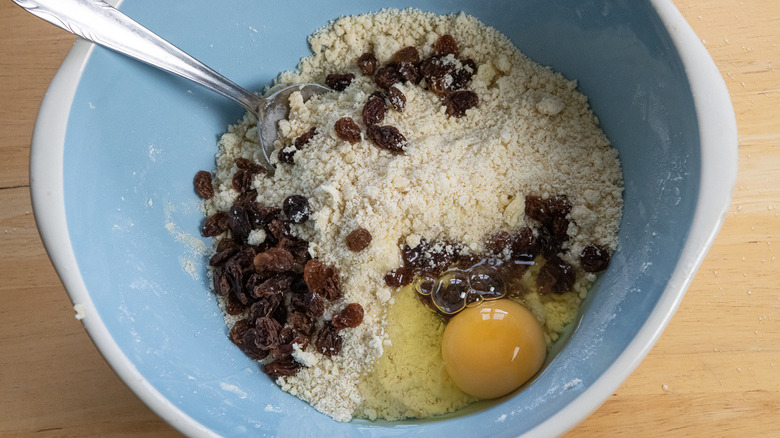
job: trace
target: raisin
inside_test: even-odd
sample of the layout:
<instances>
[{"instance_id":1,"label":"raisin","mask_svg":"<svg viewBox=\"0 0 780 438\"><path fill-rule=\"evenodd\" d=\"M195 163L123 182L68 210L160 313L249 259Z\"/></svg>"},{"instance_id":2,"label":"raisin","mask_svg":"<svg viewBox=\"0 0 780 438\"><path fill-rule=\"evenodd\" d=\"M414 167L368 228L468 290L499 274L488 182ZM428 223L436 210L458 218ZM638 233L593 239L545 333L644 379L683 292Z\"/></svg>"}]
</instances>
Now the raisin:
<instances>
[{"instance_id":1,"label":"raisin","mask_svg":"<svg viewBox=\"0 0 780 438\"><path fill-rule=\"evenodd\" d=\"M267 229L271 234L277 241L282 239L286 237L290 237L289 222L290 221L278 219L274 219L268 224Z\"/></svg>"},{"instance_id":2,"label":"raisin","mask_svg":"<svg viewBox=\"0 0 780 438\"><path fill-rule=\"evenodd\" d=\"M251 211L251 223L258 228L269 224L276 219L282 219L281 212L282 214L282 208L261 206L254 202Z\"/></svg>"},{"instance_id":3,"label":"raisin","mask_svg":"<svg viewBox=\"0 0 780 438\"><path fill-rule=\"evenodd\" d=\"M238 195L233 205L236 206L240 206L246 209L254 208L253 206L257 198L257 192L254 188L241 193Z\"/></svg>"},{"instance_id":4,"label":"raisin","mask_svg":"<svg viewBox=\"0 0 780 438\"><path fill-rule=\"evenodd\" d=\"M290 344L292 345L296 344L300 347L298 348L302 351L305 351L308 347L310 342L308 338L309 334L305 334L301 333L301 334L296 336L292 341Z\"/></svg>"},{"instance_id":5,"label":"raisin","mask_svg":"<svg viewBox=\"0 0 780 438\"><path fill-rule=\"evenodd\" d=\"M412 46L408 46L397 51L394 55L394 59L396 63L408 62L409 63L415 64L420 62L420 58L418 50Z\"/></svg>"},{"instance_id":6,"label":"raisin","mask_svg":"<svg viewBox=\"0 0 780 438\"><path fill-rule=\"evenodd\" d=\"M555 217L562 218L569 214L572 208L566 195L560 195L544 199L538 196L528 195L525 201L525 214L530 217L552 228Z\"/></svg>"},{"instance_id":7,"label":"raisin","mask_svg":"<svg viewBox=\"0 0 780 438\"><path fill-rule=\"evenodd\" d=\"M232 185L235 190L240 193L245 192L251 189L253 178L253 173L247 170L239 169L234 175L232 179Z\"/></svg>"},{"instance_id":8,"label":"raisin","mask_svg":"<svg viewBox=\"0 0 780 438\"><path fill-rule=\"evenodd\" d=\"M214 291L217 295L222 296L226 296L230 291L230 284L225 273L223 269L218 268L213 271L213 279Z\"/></svg>"},{"instance_id":9,"label":"raisin","mask_svg":"<svg viewBox=\"0 0 780 438\"><path fill-rule=\"evenodd\" d=\"M422 75L416 65L420 63L420 53L414 47L410 46L397 51L393 57L398 66L398 74L402 80L411 82L418 85L422 79Z\"/></svg>"},{"instance_id":10,"label":"raisin","mask_svg":"<svg viewBox=\"0 0 780 438\"><path fill-rule=\"evenodd\" d=\"M382 98L380 99L385 100L387 97L387 93L383 90L376 90L369 95L368 99L375 97Z\"/></svg>"},{"instance_id":11,"label":"raisin","mask_svg":"<svg viewBox=\"0 0 780 438\"><path fill-rule=\"evenodd\" d=\"M316 349L322 354L330 357L339 354L342 348L343 339L338 333L338 331L330 321L326 321L324 326L318 332L315 344Z\"/></svg>"},{"instance_id":12,"label":"raisin","mask_svg":"<svg viewBox=\"0 0 780 438\"><path fill-rule=\"evenodd\" d=\"M530 227L524 227L515 237L512 243L512 250L513 258L520 260L532 261L538 254L539 250L539 243Z\"/></svg>"},{"instance_id":13,"label":"raisin","mask_svg":"<svg viewBox=\"0 0 780 438\"><path fill-rule=\"evenodd\" d=\"M223 264L234 255L238 252L238 248L234 246L231 246L226 248L221 251L217 252L210 258L209 263L210 266L218 266Z\"/></svg>"},{"instance_id":14,"label":"raisin","mask_svg":"<svg viewBox=\"0 0 780 438\"><path fill-rule=\"evenodd\" d=\"M235 238L241 242L245 242L252 228L246 209L240 206L234 205L230 210L228 224L230 230Z\"/></svg>"},{"instance_id":15,"label":"raisin","mask_svg":"<svg viewBox=\"0 0 780 438\"><path fill-rule=\"evenodd\" d=\"M298 152L298 149L289 146L279 151L279 162L284 163L291 164L295 164L295 153Z\"/></svg>"},{"instance_id":16,"label":"raisin","mask_svg":"<svg viewBox=\"0 0 780 438\"><path fill-rule=\"evenodd\" d=\"M229 337L232 342L240 348L244 347L243 346L243 337L246 332L250 329L249 321L246 319L242 319L235 322L229 333Z\"/></svg>"},{"instance_id":17,"label":"raisin","mask_svg":"<svg viewBox=\"0 0 780 438\"><path fill-rule=\"evenodd\" d=\"M446 77L442 76L433 76L428 81L428 89L438 96L446 97L449 91L448 84Z\"/></svg>"},{"instance_id":18,"label":"raisin","mask_svg":"<svg viewBox=\"0 0 780 438\"><path fill-rule=\"evenodd\" d=\"M252 302L256 301L254 291L254 289L268 279L271 275L271 273L265 273L259 274L251 270L246 273L247 274L246 278L244 282L243 289L249 297L253 298Z\"/></svg>"},{"instance_id":19,"label":"raisin","mask_svg":"<svg viewBox=\"0 0 780 438\"><path fill-rule=\"evenodd\" d=\"M275 348L271 350L272 357L277 360L291 357L294 350L294 346L297 344L302 351L306 349L309 344L309 340L305 337L301 335L292 327L284 327L280 333L280 344Z\"/></svg>"},{"instance_id":20,"label":"raisin","mask_svg":"<svg viewBox=\"0 0 780 438\"><path fill-rule=\"evenodd\" d=\"M253 359L257 360L261 360L265 359L268 355L268 350L259 347L256 342L259 336L257 330L252 327L244 332L241 343L244 351L246 355Z\"/></svg>"},{"instance_id":21,"label":"raisin","mask_svg":"<svg viewBox=\"0 0 780 438\"><path fill-rule=\"evenodd\" d=\"M358 228L347 235L345 240L347 245L348 249L354 252L358 252L368 247L372 239L372 237L369 231L363 228Z\"/></svg>"},{"instance_id":22,"label":"raisin","mask_svg":"<svg viewBox=\"0 0 780 438\"><path fill-rule=\"evenodd\" d=\"M525 259L519 258L515 258L508 261L500 267L500 271L507 281L507 286L509 291L524 288L524 286L521 281L521 278L525 273L534 263Z\"/></svg>"},{"instance_id":23,"label":"raisin","mask_svg":"<svg viewBox=\"0 0 780 438\"><path fill-rule=\"evenodd\" d=\"M293 147L286 147L279 151L278 158L280 162L290 164L294 164L294 156L298 149Z\"/></svg>"},{"instance_id":24,"label":"raisin","mask_svg":"<svg viewBox=\"0 0 780 438\"><path fill-rule=\"evenodd\" d=\"M282 360L292 357L293 347L292 343L281 343L276 347L270 350L270 355L273 359L278 360Z\"/></svg>"},{"instance_id":25,"label":"raisin","mask_svg":"<svg viewBox=\"0 0 780 438\"><path fill-rule=\"evenodd\" d=\"M308 253L309 242L305 240L293 237L285 237L280 239L277 247L287 250L293 257L296 264L300 265L301 270L303 266L310 258L309 251Z\"/></svg>"},{"instance_id":26,"label":"raisin","mask_svg":"<svg viewBox=\"0 0 780 438\"><path fill-rule=\"evenodd\" d=\"M437 76L443 76L447 74L451 71L452 67L442 61L440 56L432 56L422 61L419 66L420 72L426 80L430 80L430 78Z\"/></svg>"},{"instance_id":27,"label":"raisin","mask_svg":"<svg viewBox=\"0 0 780 438\"><path fill-rule=\"evenodd\" d=\"M446 99L447 94L449 93L446 77L440 77L436 76L438 77L433 77L427 81L428 89L436 95ZM442 103L446 106L446 100Z\"/></svg>"},{"instance_id":28,"label":"raisin","mask_svg":"<svg viewBox=\"0 0 780 438\"><path fill-rule=\"evenodd\" d=\"M417 246L413 247L406 245L402 246L402 259L405 266L422 269L425 265L424 258L424 254L430 251L430 245L427 240L423 238Z\"/></svg>"},{"instance_id":29,"label":"raisin","mask_svg":"<svg viewBox=\"0 0 780 438\"><path fill-rule=\"evenodd\" d=\"M240 247L238 251L235 255L230 258L234 261L245 271L250 270L253 266L253 260L256 254L255 248L247 245L246 246Z\"/></svg>"},{"instance_id":30,"label":"raisin","mask_svg":"<svg viewBox=\"0 0 780 438\"><path fill-rule=\"evenodd\" d=\"M229 222L228 215L224 212L218 212L206 219L201 229L201 234L205 237L213 237L218 235L224 232L229 228Z\"/></svg>"},{"instance_id":31,"label":"raisin","mask_svg":"<svg viewBox=\"0 0 780 438\"><path fill-rule=\"evenodd\" d=\"M556 256L561 249L558 243L550 230L546 226L542 226L537 230L538 235L537 237L539 244L540 251L544 257L549 258Z\"/></svg>"},{"instance_id":32,"label":"raisin","mask_svg":"<svg viewBox=\"0 0 780 438\"><path fill-rule=\"evenodd\" d=\"M434 44L434 51L437 55L441 56L445 56L451 54L457 57L459 54L459 49L457 43L454 38L448 34L440 36Z\"/></svg>"},{"instance_id":33,"label":"raisin","mask_svg":"<svg viewBox=\"0 0 780 438\"><path fill-rule=\"evenodd\" d=\"M457 253L462 249L449 244L447 244L439 251L435 251L431 253L431 259L429 265L426 269L426 271L435 276L439 276L456 262Z\"/></svg>"},{"instance_id":34,"label":"raisin","mask_svg":"<svg viewBox=\"0 0 780 438\"><path fill-rule=\"evenodd\" d=\"M401 78L398 66L394 64L390 64L377 70L374 79L378 86L385 89L389 89L393 84L401 82Z\"/></svg>"},{"instance_id":35,"label":"raisin","mask_svg":"<svg viewBox=\"0 0 780 438\"><path fill-rule=\"evenodd\" d=\"M453 263L455 258L454 254L446 253L439 253L436 258L431 260L426 267L422 272L428 276L437 277L441 276Z\"/></svg>"},{"instance_id":36,"label":"raisin","mask_svg":"<svg viewBox=\"0 0 780 438\"><path fill-rule=\"evenodd\" d=\"M260 299L251 305L248 314L248 320L253 324L261 318L272 318L277 312L277 308L282 307L282 297L279 295L274 295L270 296L267 296Z\"/></svg>"},{"instance_id":37,"label":"raisin","mask_svg":"<svg viewBox=\"0 0 780 438\"><path fill-rule=\"evenodd\" d=\"M254 257L253 262L255 269L259 272L269 271L274 272L286 272L292 269L295 262L291 253L284 249L276 247L275 248L271 248L264 252L258 254Z\"/></svg>"},{"instance_id":38,"label":"raisin","mask_svg":"<svg viewBox=\"0 0 780 438\"><path fill-rule=\"evenodd\" d=\"M500 231L495 233L488 238L486 242L486 248L494 255L499 256L503 254L507 248L511 248L513 242L513 238L508 232L504 231Z\"/></svg>"},{"instance_id":39,"label":"raisin","mask_svg":"<svg viewBox=\"0 0 780 438\"><path fill-rule=\"evenodd\" d=\"M607 249L600 245L594 244L589 244L582 249L581 256L581 265L584 271L589 272L597 272L606 270L610 262L610 255Z\"/></svg>"},{"instance_id":40,"label":"raisin","mask_svg":"<svg viewBox=\"0 0 780 438\"><path fill-rule=\"evenodd\" d=\"M403 112L405 108L406 104L406 98L402 91L396 87L391 87L388 92L388 99L393 109L399 112Z\"/></svg>"},{"instance_id":41,"label":"raisin","mask_svg":"<svg viewBox=\"0 0 780 438\"><path fill-rule=\"evenodd\" d=\"M292 355L284 358L275 360L274 361L264 365L263 372L272 377L276 378L296 375L302 365L295 361Z\"/></svg>"},{"instance_id":42,"label":"raisin","mask_svg":"<svg viewBox=\"0 0 780 438\"><path fill-rule=\"evenodd\" d=\"M325 81L326 85L336 91L342 91L347 88L355 77L355 75L350 73L344 74L334 74L336 73L327 75Z\"/></svg>"},{"instance_id":43,"label":"raisin","mask_svg":"<svg viewBox=\"0 0 780 438\"><path fill-rule=\"evenodd\" d=\"M407 81L412 83L416 85L420 83L423 77L417 65L407 62L403 62L399 64L397 70L400 77L403 81Z\"/></svg>"},{"instance_id":44,"label":"raisin","mask_svg":"<svg viewBox=\"0 0 780 438\"><path fill-rule=\"evenodd\" d=\"M288 316L288 323L300 333L304 335L309 336L313 333L314 326L314 322L311 316L307 315L305 312L293 311Z\"/></svg>"},{"instance_id":45,"label":"raisin","mask_svg":"<svg viewBox=\"0 0 780 438\"><path fill-rule=\"evenodd\" d=\"M314 318L322 316L325 308L325 304L322 298L319 294L312 292L305 292L307 293L293 295L290 302L290 308L294 311L301 312L309 316Z\"/></svg>"},{"instance_id":46,"label":"raisin","mask_svg":"<svg viewBox=\"0 0 780 438\"><path fill-rule=\"evenodd\" d=\"M343 295L341 288L341 283L339 278L338 273L335 269L331 268L334 273L326 279L322 288L320 288L318 292L324 297L330 301L335 300L339 298Z\"/></svg>"},{"instance_id":47,"label":"raisin","mask_svg":"<svg viewBox=\"0 0 780 438\"><path fill-rule=\"evenodd\" d=\"M467 110L477 106L478 104L478 97L475 92L468 90L462 90L460 91L456 91L448 95L445 100L446 107L446 114L450 116L460 117L464 116Z\"/></svg>"},{"instance_id":48,"label":"raisin","mask_svg":"<svg viewBox=\"0 0 780 438\"><path fill-rule=\"evenodd\" d=\"M280 330L279 335L279 340L280 344L288 344L292 342L298 335L294 328L286 326Z\"/></svg>"},{"instance_id":49,"label":"raisin","mask_svg":"<svg viewBox=\"0 0 780 438\"><path fill-rule=\"evenodd\" d=\"M229 291L235 294L245 305L249 302L243 294L243 281L244 279L243 270L236 260L231 259L226 262L223 268L223 272L226 278L229 287Z\"/></svg>"},{"instance_id":50,"label":"raisin","mask_svg":"<svg viewBox=\"0 0 780 438\"><path fill-rule=\"evenodd\" d=\"M458 255L456 262L457 267L463 270L469 269L482 261L481 257L474 254L467 254L465 255Z\"/></svg>"},{"instance_id":51,"label":"raisin","mask_svg":"<svg viewBox=\"0 0 780 438\"><path fill-rule=\"evenodd\" d=\"M402 153L407 143L406 138L400 133L398 129L392 126L387 126L369 125L367 129L367 135L373 144L382 149L395 153Z\"/></svg>"},{"instance_id":52,"label":"raisin","mask_svg":"<svg viewBox=\"0 0 780 438\"><path fill-rule=\"evenodd\" d=\"M266 173L266 168L261 165L250 160L246 158L240 157L235 160L236 167L240 169L249 171L253 174L262 173Z\"/></svg>"},{"instance_id":53,"label":"raisin","mask_svg":"<svg viewBox=\"0 0 780 438\"><path fill-rule=\"evenodd\" d=\"M238 247L234 240L230 238L225 237L221 239L220 239L216 247L216 252L221 252L231 248L238 249Z\"/></svg>"},{"instance_id":54,"label":"raisin","mask_svg":"<svg viewBox=\"0 0 780 438\"><path fill-rule=\"evenodd\" d=\"M234 294L229 294L225 305L225 309L226 313L233 316L242 314L247 308L247 304L242 303Z\"/></svg>"},{"instance_id":55,"label":"raisin","mask_svg":"<svg viewBox=\"0 0 780 438\"><path fill-rule=\"evenodd\" d=\"M549 293L554 293L559 294L567 292L571 290L576 280L576 274L572 266L564 262L559 257L552 257L541 268L537 277L537 285L539 292L544 294Z\"/></svg>"},{"instance_id":56,"label":"raisin","mask_svg":"<svg viewBox=\"0 0 780 438\"><path fill-rule=\"evenodd\" d=\"M304 280L310 291L318 293L328 300L331 301L341 297L342 295L339 273L337 269L324 264L317 259L311 259L306 264L304 270Z\"/></svg>"},{"instance_id":57,"label":"raisin","mask_svg":"<svg viewBox=\"0 0 780 438\"><path fill-rule=\"evenodd\" d=\"M366 125L372 125L381 123L385 117L385 103L384 99L377 97L369 97L369 98L363 108L362 115L363 120Z\"/></svg>"},{"instance_id":58,"label":"raisin","mask_svg":"<svg viewBox=\"0 0 780 438\"><path fill-rule=\"evenodd\" d=\"M283 210L290 222L298 224L302 223L309 219L310 211L309 203L307 198L301 195L293 195L286 198L283 202Z\"/></svg>"},{"instance_id":59,"label":"raisin","mask_svg":"<svg viewBox=\"0 0 780 438\"><path fill-rule=\"evenodd\" d=\"M339 330L346 328L354 328L358 326L362 323L364 315L363 307L357 303L350 303L340 312L332 318L332 323L335 328Z\"/></svg>"},{"instance_id":60,"label":"raisin","mask_svg":"<svg viewBox=\"0 0 780 438\"><path fill-rule=\"evenodd\" d=\"M297 334L292 327L283 327L279 333L279 341L278 345L270 350L273 359L283 359L291 356L293 351L293 347L292 343Z\"/></svg>"},{"instance_id":61,"label":"raisin","mask_svg":"<svg viewBox=\"0 0 780 438\"><path fill-rule=\"evenodd\" d=\"M564 216L555 216L550 227L549 227L552 234L554 238L559 245L569 240L568 232L567 232L569 225L569 220Z\"/></svg>"},{"instance_id":62,"label":"raisin","mask_svg":"<svg viewBox=\"0 0 780 438\"><path fill-rule=\"evenodd\" d=\"M403 267L399 267L387 273L384 278L387 285L394 288L405 286L411 283L413 278L413 273Z\"/></svg>"},{"instance_id":63,"label":"raisin","mask_svg":"<svg viewBox=\"0 0 780 438\"><path fill-rule=\"evenodd\" d=\"M214 195L214 189L212 183L212 177L210 173L205 171L200 171L196 173L193 181L196 194L204 199L211 199Z\"/></svg>"},{"instance_id":64,"label":"raisin","mask_svg":"<svg viewBox=\"0 0 780 438\"><path fill-rule=\"evenodd\" d=\"M334 124L334 129L338 138L344 141L347 141L352 144L359 142L361 139L361 133L360 128L351 117L343 117Z\"/></svg>"},{"instance_id":65,"label":"raisin","mask_svg":"<svg viewBox=\"0 0 780 438\"><path fill-rule=\"evenodd\" d=\"M525 199L525 214L530 217L542 223L547 223L551 220L551 216L549 212L547 203L541 197L532 195L527 195Z\"/></svg>"},{"instance_id":66,"label":"raisin","mask_svg":"<svg viewBox=\"0 0 780 438\"><path fill-rule=\"evenodd\" d=\"M316 127L313 127L308 131L295 139L294 142L294 146L298 149L302 149L313 137L316 133Z\"/></svg>"},{"instance_id":67,"label":"raisin","mask_svg":"<svg viewBox=\"0 0 780 438\"><path fill-rule=\"evenodd\" d=\"M259 273L255 272L249 274L249 276L246 280L244 286L246 290L251 291L256 287L260 285L267 280L273 276L273 273L267 272Z\"/></svg>"},{"instance_id":68,"label":"raisin","mask_svg":"<svg viewBox=\"0 0 780 438\"><path fill-rule=\"evenodd\" d=\"M422 77L426 79L428 85L428 89L438 96L446 96L451 89L452 76L455 71L455 67L451 64L445 63L439 56L432 56L423 61L420 65L420 72Z\"/></svg>"},{"instance_id":69,"label":"raisin","mask_svg":"<svg viewBox=\"0 0 780 438\"><path fill-rule=\"evenodd\" d=\"M448 90L452 91L461 89L465 87L471 79L474 73L468 71L465 69L456 69L451 75L452 79L450 83L447 87Z\"/></svg>"},{"instance_id":70,"label":"raisin","mask_svg":"<svg viewBox=\"0 0 780 438\"><path fill-rule=\"evenodd\" d=\"M253 297L258 299L271 296L284 294L284 293L289 291L292 280L291 275L276 275L267 279L259 284L253 286L251 293Z\"/></svg>"},{"instance_id":71,"label":"raisin","mask_svg":"<svg viewBox=\"0 0 780 438\"><path fill-rule=\"evenodd\" d=\"M457 254L462 251L462 245L453 244L446 242L429 243L426 239L422 239L416 247L412 248L406 245L402 249L402 257L405 266L410 272L409 276L413 276L414 271L424 271L434 276L438 276L456 261Z\"/></svg>"},{"instance_id":72,"label":"raisin","mask_svg":"<svg viewBox=\"0 0 780 438\"><path fill-rule=\"evenodd\" d=\"M274 319L266 317L257 318L255 329L258 335L254 341L257 346L263 349L269 349L274 348L279 345L280 341L279 336L279 332L283 327Z\"/></svg>"},{"instance_id":73,"label":"raisin","mask_svg":"<svg viewBox=\"0 0 780 438\"><path fill-rule=\"evenodd\" d=\"M371 76L375 73L378 63L377 59L373 53L366 52L359 57L357 62L358 66L363 74L367 76Z\"/></svg>"},{"instance_id":74,"label":"raisin","mask_svg":"<svg viewBox=\"0 0 780 438\"><path fill-rule=\"evenodd\" d=\"M568 241L569 237L567 232L569 225L569 221L566 217L570 212L572 207L566 195L560 195L546 199L536 196L528 195L526 198L525 211L526 215L540 222L542 226L539 231L539 238L543 254L548 257L553 254L557 253L560 249L564 242Z\"/></svg>"},{"instance_id":75,"label":"raisin","mask_svg":"<svg viewBox=\"0 0 780 438\"><path fill-rule=\"evenodd\" d=\"M298 149L294 147L286 147L279 151L278 158L280 162L290 164L294 164L294 156Z\"/></svg>"}]
</instances>

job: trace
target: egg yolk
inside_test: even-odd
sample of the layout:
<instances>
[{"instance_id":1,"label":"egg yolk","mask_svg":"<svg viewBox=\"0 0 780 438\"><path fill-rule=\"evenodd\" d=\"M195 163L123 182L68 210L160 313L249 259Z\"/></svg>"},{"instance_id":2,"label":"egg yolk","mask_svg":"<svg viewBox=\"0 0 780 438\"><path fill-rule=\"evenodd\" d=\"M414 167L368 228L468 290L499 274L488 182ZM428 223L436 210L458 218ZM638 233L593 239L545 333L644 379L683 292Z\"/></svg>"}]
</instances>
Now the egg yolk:
<instances>
[{"instance_id":1,"label":"egg yolk","mask_svg":"<svg viewBox=\"0 0 780 438\"><path fill-rule=\"evenodd\" d=\"M546 346L543 331L538 321L525 307L507 299L483 302L480 306L466 308L450 320L443 334L442 352L445 367L453 381L467 394L486 399L500 397L513 391L527 381L542 367L546 354Z\"/></svg>"}]
</instances>

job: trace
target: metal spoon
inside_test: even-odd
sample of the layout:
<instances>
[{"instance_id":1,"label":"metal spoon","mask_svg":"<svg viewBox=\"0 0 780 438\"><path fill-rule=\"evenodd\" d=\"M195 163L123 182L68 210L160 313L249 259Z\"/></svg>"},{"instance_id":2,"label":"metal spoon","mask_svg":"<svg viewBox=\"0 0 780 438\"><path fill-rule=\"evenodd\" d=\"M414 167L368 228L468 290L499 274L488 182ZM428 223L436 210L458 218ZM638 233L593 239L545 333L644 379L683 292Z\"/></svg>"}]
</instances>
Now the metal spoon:
<instances>
[{"instance_id":1,"label":"metal spoon","mask_svg":"<svg viewBox=\"0 0 780 438\"><path fill-rule=\"evenodd\" d=\"M297 84L286 87L265 98L250 92L239 86L142 26L102 0L12 0L17 4L34 15L83 38L161 69L191 80L235 101L255 115L258 121L258 130L265 167L270 171L274 171L269 159L277 136L277 123L289 115L288 98L294 91L301 91L304 101L314 95L326 92L331 90L318 84Z\"/></svg>"}]
</instances>

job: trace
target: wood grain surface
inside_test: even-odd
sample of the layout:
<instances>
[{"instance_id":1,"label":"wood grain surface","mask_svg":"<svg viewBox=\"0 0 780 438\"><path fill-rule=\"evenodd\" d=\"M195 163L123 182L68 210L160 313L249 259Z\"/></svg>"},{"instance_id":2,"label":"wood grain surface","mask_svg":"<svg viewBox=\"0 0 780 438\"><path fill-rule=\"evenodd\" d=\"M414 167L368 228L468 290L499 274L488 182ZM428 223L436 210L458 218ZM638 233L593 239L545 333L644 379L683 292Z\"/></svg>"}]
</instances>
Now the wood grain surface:
<instances>
[{"instance_id":1,"label":"wood grain surface","mask_svg":"<svg viewBox=\"0 0 780 438\"><path fill-rule=\"evenodd\" d=\"M668 328L640 366L596 412L567 434L569 438L599 436L723 436L780 437L780 291L777 285L780 250L780 40L780 2L776 0L731 1L727 0L675 1L711 54L731 93L739 130L739 176L728 218ZM50 81L76 38L30 15L6 0L0 6L0 239L0 436L174 436L178 434L144 405L114 374L87 336L41 244L30 206L28 167L30 139L40 102Z\"/></svg>"}]
</instances>

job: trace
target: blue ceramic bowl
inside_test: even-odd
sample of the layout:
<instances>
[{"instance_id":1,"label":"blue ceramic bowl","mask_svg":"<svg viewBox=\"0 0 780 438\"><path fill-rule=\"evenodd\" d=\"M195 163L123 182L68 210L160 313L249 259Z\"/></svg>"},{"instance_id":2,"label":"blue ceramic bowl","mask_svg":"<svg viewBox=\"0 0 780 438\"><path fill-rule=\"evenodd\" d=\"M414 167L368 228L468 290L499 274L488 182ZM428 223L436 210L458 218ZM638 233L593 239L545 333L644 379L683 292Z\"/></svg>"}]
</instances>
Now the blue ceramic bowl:
<instances>
[{"instance_id":1,"label":"blue ceramic bowl","mask_svg":"<svg viewBox=\"0 0 780 438\"><path fill-rule=\"evenodd\" d=\"M243 0L175 2L127 0L120 7L125 13L248 89L260 90L281 71L295 68L299 59L309 54L305 37L337 16L412 6L437 13L466 12L499 29L533 59L577 80L622 159L625 182L623 221L613 262L584 303L580 316L536 380L525 389L501 400L483 403L446 418L394 423L335 422L277 387L227 339L225 327L207 283L204 249L208 244L197 235L202 216L190 181L197 170L213 168L217 137L244 113L238 106L195 85L86 42L78 41L51 85L36 125L32 155L32 189L36 217L45 245L91 337L121 378L156 412L185 434L204 436L391 436L487 436L550 435L564 432L597 408L645 356L671 317L717 231L728 206L736 174L736 127L726 88L702 45L668 0L612 0L400 1L279 2Z\"/></svg>"}]
</instances>

